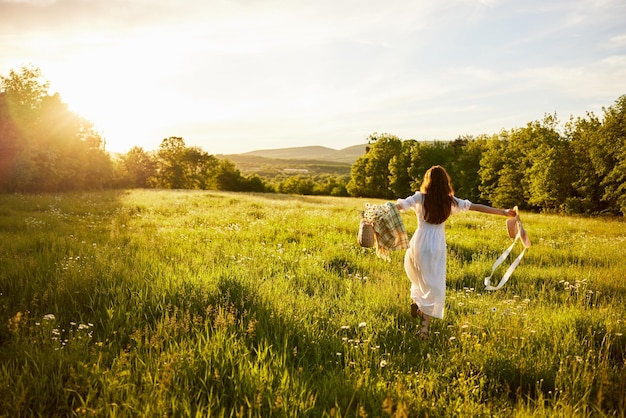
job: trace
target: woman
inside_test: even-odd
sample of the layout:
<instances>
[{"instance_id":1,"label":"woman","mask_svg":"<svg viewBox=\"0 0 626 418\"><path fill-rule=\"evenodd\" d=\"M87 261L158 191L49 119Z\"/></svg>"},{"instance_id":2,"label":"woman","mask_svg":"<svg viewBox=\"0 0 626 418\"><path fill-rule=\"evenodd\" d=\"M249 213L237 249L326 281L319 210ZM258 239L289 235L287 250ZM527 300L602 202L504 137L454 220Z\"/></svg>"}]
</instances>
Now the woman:
<instances>
[{"instance_id":1,"label":"woman","mask_svg":"<svg viewBox=\"0 0 626 418\"><path fill-rule=\"evenodd\" d=\"M412 317L422 316L423 320L419 334L422 339L428 339L428 330L431 317L443 318L444 313L446 278L446 245L444 223L450 215L470 210L491 214L512 217L516 216L516 211L509 209L498 209L485 205L472 203L468 200L461 200L454 196L454 192L449 175L443 167L437 165L430 168L425 174L420 191L405 199L397 199L396 206L401 212L413 208L418 218L418 227L410 241L410 245L406 252L404 263L405 270L411 282L411 297L413 301L411 308Z\"/></svg>"}]
</instances>

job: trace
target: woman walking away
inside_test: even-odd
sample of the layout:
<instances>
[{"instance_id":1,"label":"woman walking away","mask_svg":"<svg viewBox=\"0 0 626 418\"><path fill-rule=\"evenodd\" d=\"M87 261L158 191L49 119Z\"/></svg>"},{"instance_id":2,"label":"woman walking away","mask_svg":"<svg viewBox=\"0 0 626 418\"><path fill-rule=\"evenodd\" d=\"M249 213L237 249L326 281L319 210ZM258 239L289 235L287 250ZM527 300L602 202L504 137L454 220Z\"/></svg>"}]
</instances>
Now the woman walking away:
<instances>
[{"instance_id":1,"label":"woman walking away","mask_svg":"<svg viewBox=\"0 0 626 418\"><path fill-rule=\"evenodd\" d=\"M414 210L418 218L418 227L410 241L410 245L406 252L404 262L405 270L411 282L411 297L413 301L411 308L412 317L422 316L422 325L418 335L423 339L427 339L429 326L431 317L443 319L444 313L446 278L446 244L444 223L450 215L470 210L491 214L512 217L516 216L516 211L509 209L499 209L480 204L475 204L467 200L462 200L454 196L451 180L446 170L442 167L437 165L426 171L423 182L419 191L405 199L397 199L396 206L401 211Z\"/></svg>"}]
</instances>

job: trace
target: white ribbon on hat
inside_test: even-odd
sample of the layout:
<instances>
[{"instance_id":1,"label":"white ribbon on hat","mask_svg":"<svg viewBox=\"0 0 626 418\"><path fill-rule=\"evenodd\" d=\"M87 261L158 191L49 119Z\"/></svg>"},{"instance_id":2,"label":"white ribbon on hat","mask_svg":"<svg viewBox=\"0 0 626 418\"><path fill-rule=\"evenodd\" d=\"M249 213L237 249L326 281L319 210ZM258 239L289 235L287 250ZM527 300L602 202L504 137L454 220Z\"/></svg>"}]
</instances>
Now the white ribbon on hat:
<instances>
[{"instance_id":1,"label":"white ribbon on hat","mask_svg":"<svg viewBox=\"0 0 626 418\"><path fill-rule=\"evenodd\" d=\"M518 223L517 228L517 233L513 242L494 263L490 275L484 279L485 289L488 290L497 290L503 287L517 267L524 256L526 249L530 246L530 242L526 236L526 240L522 239L521 233L522 235L523 228L519 219L519 213L516 218ZM500 281L497 286L491 286L490 281L495 271L504 261L509 255L518 240L522 240L523 246L524 247L522 251L509 267ZM517 212L517 207L515 209Z\"/></svg>"},{"instance_id":2,"label":"white ribbon on hat","mask_svg":"<svg viewBox=\"0 0 626 418\"><path fill-rule=\"evenodd\" d=\"M519 237L518 235L514 241L512 245L508 248L503 253L495 262L492 267L491 275L485 278L484 282L486 290L497 290L503 287L519 264L525 253L526 246L513 262L509 267L500 281L496 287L490 285L490 281L492 277L494 272L503 262L509 255L511 251L515 245Z\"/></svg>"}]
</instances>

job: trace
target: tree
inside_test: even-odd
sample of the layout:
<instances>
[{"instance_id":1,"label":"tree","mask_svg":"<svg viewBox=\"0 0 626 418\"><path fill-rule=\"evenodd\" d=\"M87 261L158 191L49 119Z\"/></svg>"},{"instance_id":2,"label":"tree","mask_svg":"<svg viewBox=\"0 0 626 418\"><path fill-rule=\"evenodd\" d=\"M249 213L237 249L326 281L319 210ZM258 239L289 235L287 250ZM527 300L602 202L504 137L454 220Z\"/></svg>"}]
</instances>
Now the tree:
<instances>
[{"instance_id":1,"label":"tree","mask_svg":"<svg viewBox=\"0 0 626 418\"><path fill-rule=\"evenodd\" d=\"M156 183L157 187L172 189L178 189L185 188L185 176L183 162L186 147L183 138L179 137L170 137L163 140L160 145L156 155L157 174Z\"/></svg>"},{"instance_id":2,"label":"tree","mask_svg":"<svg viewBox=\"0 0 626 418\"><path fill-rule=\"evenodd\" d=\"M279 183L278 190L279 193L289 194L312 195L314 190L315 185L311 179L298 176L292 176L283 181Z\"/></svg>"},{"instance_id":3,"label":"tree","mask_svg":"<svg viewBox=\"0 0 626 418\"><path fill-rule=\"evenodd\" d=\"M626 215L626 95L622 95L615 103L615 104L607 109L603 109L604 113L604 117L603 122L600 128L600 136L603 153L599 167L601 173L606 173L601 183L604 189L604 193L602 198L607 204L610 211L614 213L621 213Z\"/></svg>"},{"instance_id":4,"label":"tree","mask_svg":"<svg viewBox=\"0 0 626 418\"><path fill-rule=\"evenodd\" d=\"M272 191L270 187L257 175L250 176L246 180L246 191L255 192L268 192Z\"/></svg>"},{"instance_id":5,"label":"tree","mask_svg":"<svg viewBox=\"0 0 626 418\"><path fill-rule=\"evenodd\" d=\"M338 176L328 176L323 179L317 180L313 190L313 194L318 195L327 195L341 197L345 197L349 196L349 195L346 189L347 180L345 178Z\"/></svg>"},{"instance_id":6,"label":"tree","mask_svg":"<svg viewBox=\"0 0 626 418\"><path fill-rule=\"evenodd\" d=\"M483 154L487 148L488 137L482 136L475 139L471 137L461 137L456 139L451 145L454 157L451 163L450 172L453 177L453 185L455 192L458 196L476 203L486 203L481 199L480 188L481 181L479 176L480 164Z\"/></svg>"},{"instance_id":7,"label":"tree","mask_svg":"<svg viewBox=\"0 0 626 418\"><path fill-rule=\"evenodd\" d=\"M156 155L156 165L155 186L160 187L174 189L209 189L219 187L219 181L215 179L219 174L219 160L214 156L209 154L197 147L186 147L184 139L180 137L170 137L163 140Z\"/></svg>"},{"instance_id":8,"label":"tree","mask_svg":"<svg viewBox=\"0 0 626 418\"><path fill-rule=\"evenodd\" d=\"M526 142L529 146L525 151L525 173L527 188L527 202L529 206L546 210L555 210L562 206L572 194L573 190L571 185L573 181L571 162L572 158L568 141L557 131L558 120L555 115L546 115L542 121L528 124L526 130L531 139Z\"/></svg>"},{"instance_id":9,"label":"tree","mask_svg":"<svg viewBox=\"0 0 626 418\"><path fill-rule=\"evenodd\" d=\"M184 149L181 163L183 166L183 172L184 180L183 187L189 189L207 189L216 188L216 183L219 190L219 179L215 180L220 174L220 160L204 151L198 147L190 147Z\"/></svg>"},{"instance_id":10,"label":"tree","mask_svg":"<svg viewBox=\"0 0 626 418\"><path fill-rule=\"evenodd\" d=\"M43 99L47 94L49 83L44 80L39 69L28 67L23 67L20 71L11 70L8 76L0 76L0 187L6 191L23 191L32 187L38 168L34 160L36 147L32 143L35 139L34 128L37 124Z\"/></svg>"},{"instance_id":11,"label":"tree","mask_svg":"<svg viewBox=\"0 0 626 418\"><path fill-rule=\"evenodd\" d=\"M20 137L19 128L11 115L9 102L7 94L3 90L0 94L0 191L4 190L13 191L18 190L23 186L18 183L21 181L30 182L29 175L33 167L27 167L29 158L24 158L23 151L23 144L20 143Z\"/></svg>"},{"instance_id":12,"label":"tree","mask_svg":"<svg viewBox=\"0 0 626 418\"><path fill-rule=\"evenodd\" d=\"M11 71L8 77L0 77L0 171L1 176L0 187L6 191L53 191L103 187L109 183L112 175L110 156L105 152L102 140L91 123L70 111L58 93L48 94L49 82L43 78L40 69L23 66L20 71Z\"/></svg>"},{"instance_id":13,"label":"tree","mask_svg":"<svg viewBox=\"0 0 626 418\"><path fill-rule=\"evenodd\" d=\"M389 188L396 197L405 197L411 194L413 190L412 185L412 179L409 173L411 165L411 159L412 149L418 142L414 140L406 140L402 142L400 153L391 157L388 165L389 169Z\"/></svg>"},{"instance_id":14,"label":"tree","mask_svg":"<svg viewBox=\"0 0 626 418\"><path fill-rule=\"evenodd\" d=\"M347 185L347 189L350 194L354 196L392 198L394 194L390 187L390 181L391 175L390 166L390 162L394 156L400 154L402 150L402 142L398 137L388 134L380 134L374 133L368 137L369 146L367 152L359 158L352 168L351 179Z\"/></svg>"},{"instance_id":15,"label":"tree","mask_svg":"<svg viewBox=\"0 0 626 418\"><path fill-rule=\"evenodd\" d=\"M143 188L152 186L156 180L155 178L156 172L156 162L143 148L135 146L129 150L126 154L121 157L122 164L124 165L125 170L128 174L131 186L136 187Z\"/></svg>"},{"instance_id":16,"label":"tree","mask_svg":"<svg viewBox=\"0 0 626 418\"><path fill-rule=\"evenodd\" d=\"M625 195L626 185L626 94L616 100L615 104L607 109L603 107L604 117L602 121L592 113L588 113L586 118L571 119L567 126L567 133L573 158L572 166L575 170L574 179L572 183L574 191L564 208L569 212L626 214L626 201Z\"/></svg>"},{"instance_id":17,"label":"tree","mask_svg":"<svg viewBox=\"0 0 626 418\"><path fill-rule=\"evenodd\" d=\"M30 66L23 66L20 71L10 70L8 77L0 76L0 85L8 100L9 110L9 115L15 120L24 128L36 121L39 117L41 104L48 93L50 83L44 78L40 69Z\"/></svg>"},{"instance_id":18,"label":"tree","mask_svg":"<svg viewBox=\"0 0 626 418\"><path fill-rule=\"evenodd\" d=\"M350 196L366 196L366 182L367 176L366 167L367 159L363 156L361 156L352 164L351 169L351 177L346 187L346 188ZM365 154L369 153L369 146Z\"/></svg>"},{"instance_id":19,"label":"tree","mask_svg":"<svg viewBox=\"0 0 626 418\"><path fill-rule=\"evenodd\" d=\"M218 190L237 191L246 191L248 186L245 179L232 161L225 159L221 159L218 163L215 176L215 185Z\"/></svg>"},{"instance_id":20,"label":"tree","mask_svg":"<svg viewBox=\"0 0 626 418\"><path fill-rule=\"evenodd\" d=\"M480 161L480 166L478 173L480 180L479 190L481 200L487 202L500 206L500 202L498 190L500 177L501 173L507 162L505 158L505 152L508 146L508 132L502 131L499 135L495 135L486 141L485 148Z\"/></svg>"},{"instance_id":21,"label":"tree","mask_svg":"<svg viewBox=\"0 0 626 418\"><path fill-rule=\"evenodd\" d=\"M412 191L417 190L421 187L424 175L429 168L435 165L441 165L448 171L451 169L452 153L447 143L439 141L431 142L415 142L411 144L411 149L410 153L411 159L408 173L412 180L411 187Z\"/></svg>"}]
</instances>

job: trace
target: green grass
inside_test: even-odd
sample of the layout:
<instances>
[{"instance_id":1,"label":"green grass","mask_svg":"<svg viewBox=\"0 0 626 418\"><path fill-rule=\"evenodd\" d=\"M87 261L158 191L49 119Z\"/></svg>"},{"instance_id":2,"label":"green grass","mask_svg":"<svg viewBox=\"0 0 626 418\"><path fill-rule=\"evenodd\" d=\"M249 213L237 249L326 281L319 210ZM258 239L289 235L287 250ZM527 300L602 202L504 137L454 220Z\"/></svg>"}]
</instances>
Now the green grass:
<instances>
[{"instance_id":1,"label":"green grass","mask_svg":"<svg viewBox=\"0 0 626 418\"><path fill-rule=\"evenodd\" d=\"M522 213L522 218L533 244L511 279L500 291L486 292L482 283L496 257L509 245L504 218L475 213L457 215L448 222L448 293L445 319L432 322L430 341L417 339L418 323L410 317L409 283L402 268L403 252L393 252L390 264L357 245L358 214L366 202L382 203L374 200L189 191L134 191L78 194L0 196L0 416L179 416L278 417L549 416L624 416L626 412L626 257L626 226L622 220L577 218ZM410 234L416 229L414 214L402 215Z\"/></svg>"}]
</instances>

